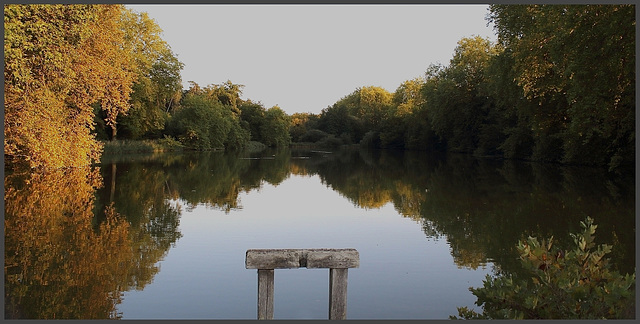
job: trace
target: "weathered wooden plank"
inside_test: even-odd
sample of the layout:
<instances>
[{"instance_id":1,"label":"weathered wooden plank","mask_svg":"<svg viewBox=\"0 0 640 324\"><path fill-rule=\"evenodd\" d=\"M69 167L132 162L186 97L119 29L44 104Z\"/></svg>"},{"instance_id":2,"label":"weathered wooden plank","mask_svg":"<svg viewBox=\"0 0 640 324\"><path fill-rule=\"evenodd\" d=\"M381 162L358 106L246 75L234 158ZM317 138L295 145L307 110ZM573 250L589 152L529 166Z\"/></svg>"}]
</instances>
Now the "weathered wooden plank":
<instances>
[{"instance_id":1,"label":"weathered wooden plank","mask_svg":"<svg viewBox=\"0 0 640 324\"><path fill-rule=\"evenodd\" d=\"M273 319L274 309L274 269L258 269L258 319Z\"/></svg>"},{"instance_id":2,"label":"weathered wooden plank","mask_svg":"<svg viewBox=\"0 0 640 324\"><path fill-rule=\"evenodd\" d=\"M306 266L308 268L355 268L359 267L359 254L357 250L353 249L319 249L315 250L310 250L307 255Z\"/></svg>"},{"instance_id":3,"label":"weathered wooden plank","mask_svg":"<svg viewBox=\"0 0 640 324\"><path fill-rule=\"evenodd\" d=\"M283 269L300 268L300 251L295 249L254 249L252 250L247 250L246 255L245 265L247 269Z\"/></svg>"},{"instance_id":4,"label":"weathered wooden plank","mask_svg":"<svg viewBox=\"0 0 640 324\"><path fill-rule=\"evenodd\" d=\"M290 269L303 267L312 268L355 268L359 267L359 254L357 250L353 249L251 249L246 252L245 265L247 269Z\"/></svg>"},{"instance_id":5,"label":"weathered wooden plank","mask_svg":"<svg viewBox=\"0 0 640 324\"><path fill-rule=\"evenodd\" d=\"M348 269L344 268L330 268L329 289L329 320L342 320L346 319L347 291L347 285Z\"/></svg>"}]
</instances>

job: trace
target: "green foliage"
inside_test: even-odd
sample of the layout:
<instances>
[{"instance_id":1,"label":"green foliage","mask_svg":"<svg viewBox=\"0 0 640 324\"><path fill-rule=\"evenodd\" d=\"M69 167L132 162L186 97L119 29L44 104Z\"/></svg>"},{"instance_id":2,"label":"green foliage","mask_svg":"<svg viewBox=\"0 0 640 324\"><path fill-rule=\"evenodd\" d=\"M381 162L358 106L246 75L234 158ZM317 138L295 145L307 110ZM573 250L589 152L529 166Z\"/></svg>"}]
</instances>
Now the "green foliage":
<instances>
[{"instance_id":1,"label":"green foliage","mask_svg":"<svg viewBox=\"0 0 640 324\"><path fill-rule=\"evenodd\" d=\"M184 95L180 104L180 108L176 109L168 124L166 134L176 138L184 145L192 149L204 150L213 149L242 149L250 139L250 134L240 117L240 110L233 106L220 101L217 93L221 87L217 86L209 86L202 89L193 81L192 86Z\"/></svg>"},{"instance_id":2,"label":"green foliage","mask_svg":"<svg viewBox=\"0 0 640 324\"><path fill-rule=\"evenodd\" d=\"M333 105L322 110L317 123L317 129L332 135L345 144L358 143L362 140L365 133L372 130L379 131L383 124L388 117L392 106L393 95L383 88L372 86L355 89L355 91L341 99Z\"/></svg>"},{"instance_id":3,"label":"green foliage","mask_svg":"<svg viewBox=\"0 0 640 324\"><path fill-rule=\"evenodd\" d=\"M308 113L295 113L291 115L291 124L289 130L291 137L292 142L304 142L301 139L308 131L316 128L318 116L314 114Z\"/></svg>"},{"instance_id":4,"label":"green foliage","mask_svg":"<svg viewBox=\"0 0 640 324\"><path fill-rule=\"evenodd\" d=\"M605 255L612 251L612 245L603 244L596 247L595 240L595 231L597 227L588 216L585 221L580 223L583 232L571 235L575 247L566 250L554 246L553 236L542 240L532 237L520 241L517 246L521 262L527 274L523 277L503 275L496 277L487 276L482 288L469 288L478 299L475 304L483 307L483 313L478 313L465 307L459 308L459 316L464 319L622 319L635 318L635 274L623 275L612 269Z\"/></svg>"},{"instance_id":5,"label":"green foliage","mask_svg":"<svg viewBox=\"0 0 640 324\"><path fill-rule=\"evenodd\" d=\"M290 126L291 128L291 117L289 116L276 105L268 110L263 107L261 103L254 103L250 101L245 101L239 107L240 117L248 129L252 141L260 142L268 146L287 146L291 141Z\"/></svg>"},{"instance_id":6,"label":"green foliage","mask_svg":"<svg viewBox=\"0 0 640 324\"><path fill-rule=\"evenodd\" d=\"M261 103L256 103L249 101L244 102L239 106L240 112L240 117L246 124L250 133L251 141L263 142L261 129L264 122L265 114L266 110Z\"/></svg>"},{"instance_id":7,"label":"green foliage","mask_svg":"<svg viewBox=\"0 0 640 324\"><path fill-rule=\"evenodd\" d=\"M146 137L157 138L161 137L161 133L164 129L170 113L176 107L180 100L182 89L180 72L184 66L171 51L167 44L156 52L148 54L156 61L145 70L139 69L138 79L134 85L131 97L131 107L127 115L121 116L119 120L120 128L120 137L135 139Z\"/></svg>"},{"instance_id":8,"label":"green foliage","mask_svg":"<svg viewBox=\"0 0 640 324\"><path fill-rule=\"evenodd\" d=\"M235 114L239 114L240 112L238 107L241 102L240 96L242 93L242 89L244 85L237 84L233 84L229 79L227 81L221 84L217 85L213 85L207 86L204 90L209 97L218 101L224 105L230 107Z\"/></svg>"},{"instance_id":9,"label":"green foliage","mask_svg":"<svg viewBox=\"0 0 640 324\"><path fill-rule=\"evenodd\" d=\"M365 145L386 148L456 151L509 158L561 163L607 166L611 172L635 161L635 52L635 18L633 5L491 5L487 19L494 24L498 35L498 43L478 36L461 38L447 66L430 65L424 77L403 82L392 95L378 87L359 88L322 111L317 122L296 126L294 140L299 140L312 129L317 129L352 143L361 143L368 133Z\"/></svg>"},{"instance_id":10,"label":"green foliage","mask_svg":"<svg viewBox=\"0 0 640 324\"><path fill-rule=\"evenodd\" d=\"M289 132L290 122L290 117L276 105L266 111L264 116L264 120L260 128L262 141L265 145L281 147L289 145L291 141L291 138Z\"/></svg>"},{"instance_id":11,"label":"green foliage","mask_svg":"<svg viewBox=\"0 0 640 324\"><path fill-rule=\"evenodd\" d=\"M496 55L498 49L488 40L477 36L472 38L464 38L460 40L448 67L441 68L437 67L433 68L429 75L423 91L432 127L436 134L446 140L447 148L452 151L467 152L472 152L478 148L480 139L484 141L483 148L486 152L488 146L497 147L496 143L487 143L495 140L494 135L486 133L495 128L485 127L484 134L481 134L482 125L486 123L486 116L488 115L489 103L485 94L481 92L480 86L486 79L485 72L492 57Z\"/></svg>"},{"instance_id":12,"label":"green foliage","mask_svg":"<svg viewBox=\"0 0 640 324\"><path fill-rule=\"evenodd\" d=\"M337 148L345 144L344 140L335 136L336 135L330 135L317 142L317 145L321 147L332 148Z\"/></svg>"},{"instance_id":13,"label":"green foliage","mask_svg":"<svg viewBox=\"0 0 640 324\"><path fill-rule=\"evenodd\" d=\"M108 141L104 143L104 153L107 154L134 153L147 152L181 151L184 147L180 142L170 137L166 136L164 138L153 140L118 140Z\"/></svg>"},{"instance_id":14,"label":"green foliage","mask_svg":"<svg viewBox=\"0 0 640 324\"><path fill-rule=\"evenodd\" d=\"M314 143L319 141L329 136L329 134L320 130L316 129L313 129L308 131L303 135L301 136L299 141L302 142L312 142Z\"/></svg>"},{"instance_id":15,"label":"green foliage","mask_svg":"<svg viewBox=\"0 0 640 324\"><path fill-rule=\"evenodd\" d=\"M223 142L226 137L226 128L223 121L221 112L222 108L221 105L202 96L189 93L183 99L180 109L175 112L172 118L170 129L180 142L189 147L199 149L204 149L219 148L223 147Z\"/></svg>"},{"instance_id":16,"label":"green foliage","mask_svg":"<svg viewBox=\"0 0 640 324\"><path fill-rule=\"evenodd\" d=\"M231 122L230 128L226 139L224 143L225 148L228 149L236 150L244 148L250 139L250 133L247 129L242 126L241 120L238 118L233 118L228 118Z\"/></svg>"},{"instance_id":17,"label":"green foliage","mask_svg":"<svg viewBox=\"0 0 640 324\"><path fill-rule=\"evenodd\" d=\"M549 141L542 139L538 158L565 162L615 166L625 160L628 164L636 158L631 148L635 140L634 128L635 108L635 53L635 6L627 5L491 5L489 20L495 24L500 43L509 50L514 59L511 66L515 73L514 78L527 100L539 106L530 110L533 118L531 126L541 137L552 136L562 140L563 154L559 158L545 155L553 151L545 149Z\"/></svg>"}]
</instances>

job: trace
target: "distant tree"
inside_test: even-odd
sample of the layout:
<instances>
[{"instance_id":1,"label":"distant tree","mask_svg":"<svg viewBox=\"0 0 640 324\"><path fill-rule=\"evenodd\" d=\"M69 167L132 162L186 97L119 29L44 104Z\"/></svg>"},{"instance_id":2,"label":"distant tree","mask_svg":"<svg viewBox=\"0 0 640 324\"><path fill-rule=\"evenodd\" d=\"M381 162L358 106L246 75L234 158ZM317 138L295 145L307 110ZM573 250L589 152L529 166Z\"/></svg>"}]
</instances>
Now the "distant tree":
<instances>
[{"instance_id":1,"label":"distant tree","mask_svg":"<svg viewBox=\"0 0 640 324\"><path fill-rule=\"evenodd\" d=\"M382 121L388 117L389 110L391 106L392 94L380 87L370 86L360 88L358 92L358 103L351 112L354 116L363 120L365 128L369 129L378 130Z\"/></svg>"},{"instance_id":2,"label":"distant tree","mask_svg":"<svg viewBox=\"0 0 640 324\"><path fill-rule=\"evenodd\" d=\"M424 104L424 100L421 90L425 82L424 78L414 78L416 79L404 81L395 91L392 98L392 103L389 107L387 115L381 122L380 133L380 143L382 147L404 148L407 141L406 137L408 129L408 124L413 117L413 112L419 109Z\"/></svg>"},{"instance_id":3,"label":"distant tree","mask_svg":"<svg viewBox=\"0 0 640 324\"><path fill-rule=\"evenodd\" d=\"M301 137L305 134L311 129L310 121L313 115L314 114L308 113L293 113L291 117L290 136L291 135L292 142L299 142Z\"/></svg>"},{"instance_id":4,"label":"distant tree","mask_svg":"<svg viewBox=\"0 0 640 324\"><path fill-rule=\"evenodd\" d=\"M323 110L320 115L319 125L319 129L340 138L347 140L348 142L357 143L362 140L366 132L371 131L376 134L379 132L382 121L387 118L391 104L392 96L389 92L382 88L373 86L358 88L350 94L342 98L331 106Z\"/></svg>"},{"instance_id":5,"label":"distant tree","mask_svg":"<svg viewBox=\"0 0 640 324\"><path fill-rule=\"evenodd\" d=\"M244 88L244 85L237 84L233 84L230 80L228 80L222 84L216 85L211 85L204 89L208 95L222 103L224 105L231 107L232 111L236 114L240 114L239 107L242 101L240 97L242 94L242 88Z\"/></svg>"},{"instance_id":6,"label":"distant tree","mask_svg":"<svg viewBox=\"0 0 640 324\"><path fill-rule=\"evenodd\" d=\"M184 65L176 57L172 52L169 46L160 36L162 31L153 19L149 18L146 13L136 13L127 9L122 18L122 27L125 33L125 41L124 46L132 53L135 64L136 78L131 97L131 108L127 114L120 117L118 123L126 137L136 139L145 136L152 136L159 137L161 132L164 128L168 113L173 105L178 102L182 89L180 73ZM116 137L113 132L111 138Z\"/></svg>"},{"instance_id":7,"label":"distant tree","mask_svg":"<svg viewBox=\"0 0 640 324\"><path fill-rule=\"evenodd\" d=\"M276 105L266 111L264 117L264 123L262 124L260 129L262 141L266 146L276 146L280 147L290 145L291 139L289 132L290 124L290 117Z\"/></svg>"},{"instance_id":8,"label":"distant tree","mask_svg":"<svg viewBox=\"0 0 640 324\"><path fill-rule=\"evenodd\" d=\"M496 49L488 39L477 36L472 38L464 38L459 41L448 67L433 67L427 76L427 81L423 89L426 100L427 110L434 131L446 141L448 149L453 151L472 152L477 148L480 134L480 128L488 111L488 100L480 91L480 85L485 81L485 70L489 64L491 57L496 54Z\"/></svg>"},{"instance_id":9,"label":"distant tree","mask_svg":"<svg viewBox=\"0 0 640 324\"><path fill-rule=\"evenodd\" d=\"M169 128L169 133L181 142L188 147L196 149L206 149L223 148L226 139L231 126L228 120L225 120L223 113L225 109L222 104L205 96L205 95L192 90L197 87L192 87L184 96L181 103L181 108L176 111L172 117Z\"/></svg>"},{"instance_id":10,"label":"distant tree","mask_svg":"<svg viewBox=\"0 0 640 324\"><path fill-rule=\"evenodd\" d=\"M191 82L191 87L184 94L180 104L180 108L176 109L169 122L166 134L176 138L186 146L195 149L219 149L224 148L235 149L244 147L250 138L250 133L243 124L241 118L231 106L223 104L216 96L212 96L211 92L214 86L202 88L195 82Z\"/></svg>"},{"instance_id":11,"label":"distant tree","mask_svg":"<svg viewBox=\"0 0 640 324\"><path fill-rule=\"evenodd\" d=\"M239 106L240 114L240 118L247 124L250 134L251 140L259 142L263 142L261 128L264 123L266 110L261 103L256 103L249 101L244 102Z\"/></svg>"}]
</instances>

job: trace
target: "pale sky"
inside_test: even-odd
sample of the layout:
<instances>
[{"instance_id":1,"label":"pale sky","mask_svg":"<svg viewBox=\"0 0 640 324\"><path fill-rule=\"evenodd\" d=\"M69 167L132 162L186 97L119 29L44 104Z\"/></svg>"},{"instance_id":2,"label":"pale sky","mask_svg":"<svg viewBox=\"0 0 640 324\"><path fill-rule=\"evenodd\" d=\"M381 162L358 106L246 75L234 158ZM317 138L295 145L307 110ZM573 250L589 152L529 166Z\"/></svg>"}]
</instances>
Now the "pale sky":
<instances>
[{"instance_id":1,"label":"pale sky","mask_svg":"<svg viewBox=\"0 0 640 324\"><path fill-rule=\"evenodd\" d=\"M188 89L188 81L194 81L202 86L230 81L244 86L242 98L262 103L266 109L278 104L286 113L305 112L317 113L362 86L379 86L393 93L403 81L423 76L430 63L448 65L458 41L464 37L480 36L496 40L492 26L488 26L485 18L488 6L484 5L385 5L126 5L136 12L147 12L163 30L162 36L185 66L182 72L183 86Z\"/></svg>"}]
</instances>

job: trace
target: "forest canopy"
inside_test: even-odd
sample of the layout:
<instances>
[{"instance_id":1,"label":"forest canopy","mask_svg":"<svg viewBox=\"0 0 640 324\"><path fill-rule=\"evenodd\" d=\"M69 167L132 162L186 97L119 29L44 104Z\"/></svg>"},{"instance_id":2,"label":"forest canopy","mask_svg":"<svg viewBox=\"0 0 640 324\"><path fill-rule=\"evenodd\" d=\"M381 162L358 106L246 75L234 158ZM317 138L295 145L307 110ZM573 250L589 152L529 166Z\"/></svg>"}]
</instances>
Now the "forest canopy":
<instances>
[{"instance_id":1,"label":"forest canopy","mask_svg":"<svg viewBox=\"0 0 640 324\"><path fill-rule=\"evenodd\" d=\"M380 148L451 151L503 158L607 166L612 170L635 162L635 7L631 5L491 5L486 19L495 25L497 42L474 35L460 39L448 65L431 65L422 76L402 82L394 92L372 85L360 87L317 114L303 113L288 115L277 106L266 108L258 101L241 99L243 85L228 81L203 87L192 81L190 89L182 89L181 71L184 66L161 36L161 28L145 13L136 13L118 5L6 5L5 13L5 156L8 160L28 162L31 167L60 167L86 165L99 158L102 142L117 139L167 139L191 149L243 149L250 140L271 146L287 146L293 141L332 147L349 144Z\"/></svg>"},{"instance_id":2,"label":"forest canopy","mask_svg":"<svg viewBox=\"0 0 640 324\"><path fill-rule=\"evenodd\" d=\"M431 65L423 77L403 82L388 100L383 88L364 87L343 98L317 115L306 117L308 122L296 127L297 138L337 145L355 142L374 147L432 150L472 153L476 155L563 163L608 166L611 171L624 164L632 165L635 160L635 7L631 5L490 5L488 20L494 24L498 39L496 43L478 36L466 37L460 40L448 65ZM363 95L377 90L379 96Z\"/></svg>"}]
</instances>

